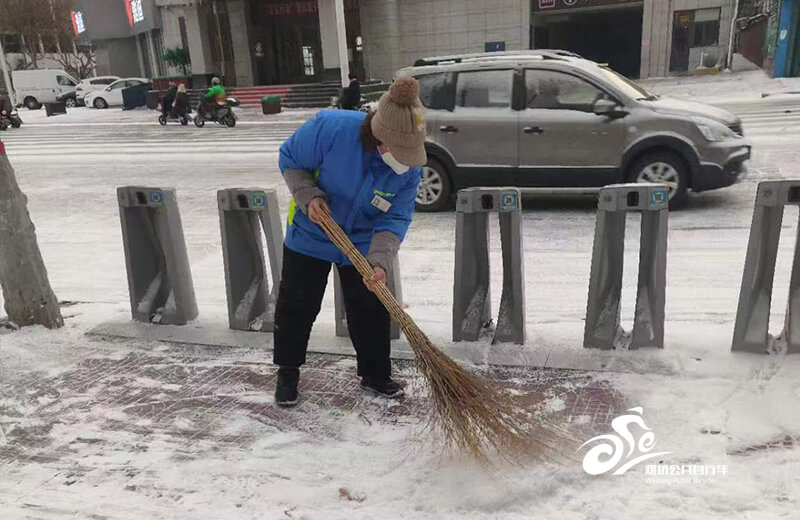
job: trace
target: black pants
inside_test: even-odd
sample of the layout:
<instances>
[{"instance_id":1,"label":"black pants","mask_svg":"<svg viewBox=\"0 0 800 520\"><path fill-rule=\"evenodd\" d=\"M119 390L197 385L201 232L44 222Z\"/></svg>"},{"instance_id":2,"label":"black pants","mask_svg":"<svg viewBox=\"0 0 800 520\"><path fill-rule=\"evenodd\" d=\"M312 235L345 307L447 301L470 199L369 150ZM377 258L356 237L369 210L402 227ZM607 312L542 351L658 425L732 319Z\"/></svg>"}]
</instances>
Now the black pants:
<instances>
[{"instance_id":1,"label":"black pants","mask_svg":"<svg viewBox=\"0 0 800 520\"><path fill-rule=\"evenodd\" d=\"M314 321L319 313L331 266L329 262L295 252L284 246L282 274L275 314L274 349L273 363L280 366L298 367L305 363L309 338ZM363 283L363 278L353 266L337 266L340 277L350 336L357 354L358 376L387 380L391 373L390 350L390 316L378 299Z\"/></svg>"}]
</instances>

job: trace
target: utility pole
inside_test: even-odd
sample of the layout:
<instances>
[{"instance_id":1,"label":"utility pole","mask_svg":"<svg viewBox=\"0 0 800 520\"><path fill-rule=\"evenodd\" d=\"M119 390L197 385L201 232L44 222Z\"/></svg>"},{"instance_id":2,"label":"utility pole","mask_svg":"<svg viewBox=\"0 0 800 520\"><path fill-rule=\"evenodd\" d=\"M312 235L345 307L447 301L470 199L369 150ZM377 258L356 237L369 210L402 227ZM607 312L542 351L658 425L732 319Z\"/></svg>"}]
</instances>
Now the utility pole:
<instances>
[{"instance_id":1,"label":"utility pole","mask_svg":"<svg viewBox=\"0 0 800 520\"><path fill-rule=\"evenodd\" d=\"M347 87L349 84L349 57L347 51L347 39L345 17L344 4L344 0L334 0L334 5L337 33L337 42L340 66L342 87Z\"/></svg>"},{"instance_id":2,"label":"utility pole","mask_svg":"<svg viewBox=\"0 0 800 520\"><path fill-rule=\"evenodd\" d=\"M6 60L6 56L3 48L2 41L2 37L0 37L0 67L2 67L3 77L8 95L13 107L16 107L16 102L14 90L12 87L8 70L8 65Z\"/></svg>"},{"instance_id":3,"label":"utility pole","mask_svg":"<svg viewBox=\"0 0 800 520\"><path fill-rule=\"evenodd\" d=\"M221 73L225 83L230 84L230 80L227 76L223 39L222 38L222 33L220 17L220 5L219 0L215 0L212 5L214 15L215 15L217 37L220 56Z\"/></svg>"},{"instance_id":4,"label":"utility pole","mask_svg":"<svg viewBox=\"0 0 800 520\"><path fill-rule=\"evenodd\" d=\"M731 23L729 37L729 42L727 60L727 68L730 69L732 68L733 58L733 52L736 22L738 16L739 6L739 0L732 0L733 6L733 11L731 15Z\"/></svg>"}]
</instances>

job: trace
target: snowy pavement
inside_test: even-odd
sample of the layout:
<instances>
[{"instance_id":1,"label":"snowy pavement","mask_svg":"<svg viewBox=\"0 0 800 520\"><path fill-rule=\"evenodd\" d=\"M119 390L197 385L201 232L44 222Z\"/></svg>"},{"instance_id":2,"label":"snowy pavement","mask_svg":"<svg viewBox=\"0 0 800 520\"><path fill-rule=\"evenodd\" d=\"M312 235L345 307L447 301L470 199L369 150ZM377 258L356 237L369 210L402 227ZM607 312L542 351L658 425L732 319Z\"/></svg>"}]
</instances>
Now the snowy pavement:
<instances>
[{"instance_id":1,"label":"snowy pavement","mask_svg":"<svg viewBox=\"0 0 800 520\"><path fill-rule=\"evenodd\" d=\"M580 519L637 518L655 513L664 518L794 519L800 504L800 450L791 447L800 437L800 359L730 354L730 342L756 182L771 176L796 177L800 142L800 97L730 102L726 107L740 114L755 150L749 177L735 187L695 197L691 209L671 214L665 351L615 352L672 368L669 374L648 371L583 373L548 369L505 368L491 374L584 439L607 432L610 417L640 405L667 464L727 466L712 482L665 483L648 481L644 463L622 476L589 477L581 467L530 466L490 472L416 441L421 401L418 378L404 361L396 365L413 389L406 403L373 401L356 392L351 358L318 354L303 379L307 398L296 413L276 411L271 401L273 370L268 349L177 346L153 341L108 340L85 334L99 324L130 317L115 188L127 184L173 186L177 189L203 327L223 327L227 318L215 190L238 185L278 189L283 216L289 199L276 165L278 146L310 112L288 112L272 120L247 112L236 128L158 126L152 112L79 110L47 120L42 113L22 112L27 125L1 135L29 204L54 291L73 304L64 308L67 326L61 331L30 329L0 336L0 518L349 518ZM581 343L595 214L592 198L531 198L523 215L528 342L518 355L547 349L582 359ZM401 253L404 296L408 311L438 344L449 343L455 214L417 214ZM789 283L789 265L796 227L793 209L787 211L775 284L773 331L779 331ZM622 318L631 325L636 268L626 270ZM635 266L638 226L631 216L626 266ZM498 229L493 230L493 287L500 288ZM333 294L327 294L319 322L333 323ZM323 326L313 341L327 342Z\"/></svg>"},{"instance_id":2,"label":"snowy pavement","mask_svg":"<svg viewBox=\"0 0 800 520\"><path fill-rule=\"evenodd\" d=\"M780 97L791 94L800 94L800 78L773 78L769 76L761 69L732 73L724 71L718 75L698 76L675 76L664 78L656 78L638 81L645 88L661 95L681 97L708 102L721 102L733 100L756 100L760 98L771 96Z\"/></svg>"}]
</instances>

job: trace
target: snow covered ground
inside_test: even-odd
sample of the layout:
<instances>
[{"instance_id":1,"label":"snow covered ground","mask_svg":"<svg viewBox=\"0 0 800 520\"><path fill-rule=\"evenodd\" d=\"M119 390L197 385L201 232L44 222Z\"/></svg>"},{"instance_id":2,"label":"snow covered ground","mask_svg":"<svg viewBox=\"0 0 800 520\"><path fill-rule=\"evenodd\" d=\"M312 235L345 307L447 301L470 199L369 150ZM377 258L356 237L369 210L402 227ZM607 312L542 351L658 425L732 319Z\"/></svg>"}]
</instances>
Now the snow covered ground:
<instances>
[{"instance_id":1,"label":"snow covered ground","mask_svg":"<svg viewBox=\"0 0 800 520\"><path fill-rule=\"evenodd\" d=\"M236 129L159 127L152 112L80 109L49 120L41 113L23 112L24 128L1 135L26 195L54 290L61 299L79 303L66 309L67 327L62 331L26 330L0 337L0 449L12 449L12 433L68 397L92 409L85 422L71 422L69 413L45 438L62 458L58 461L21 458L0 468L0 512L3 518L105 517L110 518L510 518L596 519L621 518L794 519L800 506L800 356L770 357L730 354L730 342L756 183L763 178L799 176L800 98L759 99L752 87L746 100L730 100L728 107L743 116L745 131L755 146L749 177L734 187L696 197L690 209L670 214L666 340L664 352L619 352L612 355L647 359L642 371L588 374L589 379L613 386L631 407L641 406L668 464L726 465L728 473L702 483L650 482L644 464L620 476L590 477L580 466L554 467L538 464L492 472L411 442L414 424L374 421L377 412L331 414L325 409L304 408L306 427L271 430L247 414L227 414L229 430L256 432L246 450L189 436L184 444L107 427L115 421L131 420L124 408L100 397L114 387L91 384L68 395L35 395L38 405L24 408L25 395L3 395L28 377L59 378L91 359L142 356L171 367L181 364L160 359L181 349L150 342L102 341L84 334L98 324L128 317L128 296L114 188L127 184L173 186L177 189L203 327L225 327L225 296L215 192L222 187L255 186L279 190L285 216L288 197L276 166L278 145L311 112L288 112L272 120L247 112ZM586 355L581 346L595 214L592 198L531 198L523 215L528 341L518 355L548 349L579 360ZM417 214L401 254L404 295L409 312L438 344L448 344L452 293L455 214ZM796 227L795 209L788 209L775 284L772 331L780 330L789 281L789 267ZM254 364L254 371L268 373L268 353L228 348L217 355L202 350L191 365ZM627 242L623 319L630 325L635 295L638 228L632 215ZM501 281L498 234L493 230L493 308L497 310ZM269 407L271 387L255 392L248 386L247 396ZM333 318L332 294L327 295L319 322L330 324ZM114 441L110 450L91 448L94 438ZM706 98L693 86L677 92ZM546 406L556 411L564 406L556 396ZM757 449L769 443L795 448ZM314 342L336 341L318 333ZM145 388L153 378L135 380ZM667 373L646 369L667 366Z\"/></svg>"},{"instance_id":2,"label":"snow covered ground","mask_svg":"<svg viewBox=\"0 0 800 520\"><path fill-rule=\"evenodd\" d=\"M663 78L657 78L639 81L645 88L659 94L671 96L679 96L712 103L736 101L751 101L761 97L776 96L800 93L800 78L771 78L761 69L733 73L725 70L718 75L698 76L678 76Z\"/></svg>"}]
</instances>

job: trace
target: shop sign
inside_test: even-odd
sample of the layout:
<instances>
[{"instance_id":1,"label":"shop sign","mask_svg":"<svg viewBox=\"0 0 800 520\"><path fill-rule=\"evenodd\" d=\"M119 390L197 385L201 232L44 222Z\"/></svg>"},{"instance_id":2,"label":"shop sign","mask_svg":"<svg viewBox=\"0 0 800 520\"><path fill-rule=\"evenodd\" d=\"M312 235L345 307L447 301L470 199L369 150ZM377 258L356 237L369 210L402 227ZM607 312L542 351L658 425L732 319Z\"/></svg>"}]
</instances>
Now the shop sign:
<instances>
[{"instance_id":1,"label":"shop sign","mask_svg":"<svg viewBox=\"0 0 800 520\"><path fill-rule=\"evenodd\" d=\"M591 7L611 6L634 3L640 2L640 0L533 0L533 11L561 10L576 9L582 8Z\"/></svg>"},{"instance_id":2,"label":"shop sign","mask_svg":"<svg viewBox=\"0 0 800 520\"><path fill-rule=\"evenodd\" d=\"M143 4L142 6L143 0L126 0L126 12L128 19L130 25L133 26L137 23L142 22L144 19Z\"/></svg>"},{"instance_id":3,"label":"shop sign","mask_svg":"<svg viewBox=\"0 0 800 520\"><path fill-rule=\"evenodd\" d=\"M81 11L72 11L71 15L73 27L76 36L83 34L86 30L85 22L83 15Z\"/></svg>"},{"instance_id":4,"label":"shop sign","mask_svg":"<svg viewBox=\"0 0 800 520\"><path fill-rule=\"evenodd\" d=\"M270 2L263 5L263 13L266 18L282 18L305 17L314 17L318 16L318 0L294 0L292 1ZM358 9L357 0L344 0L344 7L346 11L354 11Z\"/></svg>"}]
</instances>

